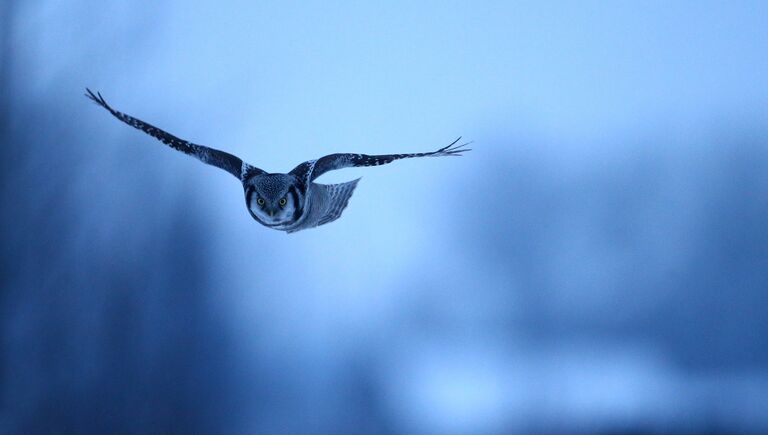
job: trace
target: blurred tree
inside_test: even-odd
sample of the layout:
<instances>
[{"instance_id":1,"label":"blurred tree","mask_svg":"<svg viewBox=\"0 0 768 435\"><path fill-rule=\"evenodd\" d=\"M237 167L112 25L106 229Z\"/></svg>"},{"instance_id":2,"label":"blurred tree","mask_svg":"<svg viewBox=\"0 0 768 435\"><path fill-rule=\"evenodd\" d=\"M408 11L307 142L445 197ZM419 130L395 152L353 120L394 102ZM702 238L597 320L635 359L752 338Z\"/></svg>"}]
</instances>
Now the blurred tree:
<instances>
[{"instance_id":1,"label":"blurred tree","mask_svg":"<svg viewBox=\"0 0 768 435\"><path fill-rule=\"evenodd\" d=\"M12 56L12 46L11 42L13 26L12 19L15 0L8 0L0 3L0 201L3 205L0 209L0 236L0 385L4 385L8 374L6 369L5 360L2 356L7 354L8 349L6 335L3 328L3 319L7 318L7 310L8 276L11 257L10 245L5 224L8 220L6 215L9 209L6 194L9 184L9 178L10 132L9 134L11 100L10 95L10 75ZM4 413L4 403L5 395L0 392L0 419Z\"/></svg>"},{"instance_id":2,"label":"blurred tree","mask_svg":"<svg viewBox=\"0 0 768 435\"><path fill-rule=\"evenodd\" d=\"M46 102L37 101L22 90L13 91L14 76L25 68L13 64L15 1L5 1L0 4L0 178L2 200L0 268L0 433L110 433L114 432L213 433L227 424L232 395L226 392L232 387L228 331L213 311L211 295L216 289L206 278L208 243L200 215L193 206L180 210L152 193L158 183L159 163L142 174L143 182L118 190L112 185L87 182L86 194L77 189L81 168L98 165L105 171L117 172L115 159L103 161L77 135L78 124L71 121L69 94L46 93ZM102 195L117 204L135 204L125 217L127 207L106 210L91 206L86 197ZM14 128L13 119L31 119L45 128ZM119 231L128 224L133 232ZM194 196L184 202L194 204Z\"/></svg>"}]
</instances>

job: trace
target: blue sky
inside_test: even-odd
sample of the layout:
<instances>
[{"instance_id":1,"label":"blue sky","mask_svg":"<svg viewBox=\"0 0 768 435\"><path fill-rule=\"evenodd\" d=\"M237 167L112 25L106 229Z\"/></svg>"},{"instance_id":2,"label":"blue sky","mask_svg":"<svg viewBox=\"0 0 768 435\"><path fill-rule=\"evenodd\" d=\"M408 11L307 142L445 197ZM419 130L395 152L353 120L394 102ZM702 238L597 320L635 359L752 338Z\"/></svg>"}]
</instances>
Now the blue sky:
<instances>
[{"instance_id":1,"label":"blue sky","mask_svg":"<svg viewBox=\"0 0 768 435\"><path fill-rule=\"evenodd\" d=\"M675 421L717 402L698 398L703 390L730 393L735 401L759 403L768 396L765 367L703 380L688 377L676 353L681 343L621 333L679 308L665 285L677 276L708 277L700 252L712 252L707 226L720 219L718 198L737 198L732 206L751 217L765 214L737 200L764 185L747 179L735 195L722 187L741 166L728 166L733 143L753 143L744 152L762 172L768 104L768 3L764 2L280 2L117 2L94 5L88 2L27 2L19 6L15 37L14 92L29 104L55 102L66 122L79 125L67 152L46 143L25 170L58 173L57 165L70 159L76 169L62 180L75 222L70 242L74 253L143 249L170 219L193 223L202 245L211 307L236 334L240 357L256 378L290 367L291 385L326 422L348 404L333 384L355 358L375 360L370 369L383 412L396 428L418 432L492 432L556 414L575 422ZM101 91L114 107L195 142L226 150L268 171L284 172L301 162L339 151L372 154L428 151L446 145L459 135L474 141L473 151L460 159L409 160L378 168L346 170L322 176L323 183L363 178L343 217L330 225L289 236L258 226L243 208L242 189L230 175L175 153L108 117L79 95L85 86ZM154 289L173 285L160 266L147 278ZM675 409L661 409L674 391L685 391L687 402ZM768 425L745 407L727 417ZM741 375L758 385L755 397L740 388ZM547 334L526 329L539 320L551 328ZM648 282L628 282L638 267ZM255 364L266 355L275 356L266 369ZM541 333L556 344L532 345ZM596 387L586 392L581 379L593 379ZM562 383L568 388L563 398L552 392ZM730 243L728 226L714 227ZM15 117L17 127L30 120Z\"/></svg>"}]
</instances>

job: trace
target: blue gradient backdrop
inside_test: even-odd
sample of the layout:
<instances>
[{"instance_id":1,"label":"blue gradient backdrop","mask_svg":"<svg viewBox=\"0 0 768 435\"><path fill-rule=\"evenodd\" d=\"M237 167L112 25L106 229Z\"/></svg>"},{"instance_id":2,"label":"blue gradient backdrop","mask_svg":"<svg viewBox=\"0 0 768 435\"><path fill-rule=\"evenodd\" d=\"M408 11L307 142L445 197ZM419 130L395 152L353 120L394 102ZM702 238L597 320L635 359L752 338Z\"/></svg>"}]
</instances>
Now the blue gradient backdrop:
<instances>
[{"instance_id":1,"label":"blue gradient backdrop","mask_svg":"<svg viewBox=\"0 0 768 435\"><path fill-rule=\"evenodd\" d=\"M364 433L493 434L531 432L768 432L768 2L750 2L356 2L4 1L0 9L0 143L2 210L0 285L0 433ZM192 141L227 150L268 171L283 172L302 161L335 152L386 153L429 151L462 136L475 141L473 151L461 159L408 160L383 167L345 170L322 176L327 183L364 176L343 217L330 225L288 236L257 225L245 210L241 187L230 175L175 152L115 120L81 96L85 86L98 90L117 108Z\"/></svg>"}]
</instances>

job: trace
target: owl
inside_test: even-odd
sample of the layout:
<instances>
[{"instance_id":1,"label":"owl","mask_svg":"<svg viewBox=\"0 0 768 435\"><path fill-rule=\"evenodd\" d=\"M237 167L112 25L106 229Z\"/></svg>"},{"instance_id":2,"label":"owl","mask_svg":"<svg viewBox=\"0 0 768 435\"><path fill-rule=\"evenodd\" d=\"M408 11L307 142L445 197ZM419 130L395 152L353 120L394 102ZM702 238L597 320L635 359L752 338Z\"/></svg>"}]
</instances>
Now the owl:
<instances>
[{"instance_id":1,"label":"owl","mask_svg":"<svg viewBox=\"0 0 768 435\"><path fill-rule=\"evenodd\" d=\"M469 143L458 144L460 137L447 146L431 152L402 154L372 155L345 153L330 154L315 160L303 162L287 173L270 173L244 162L239 158L226 152L182 140L152 125L113 109L99 93L94 94L91 90L86 88L86 96L121 121L150 135L174 149L196 158L205 163L223 169L239 179L243 187L247 209L253 219L266 227L290 233L323 225L338 219L346 207L360 179L338 184L320 184L313 180L329 171L350 167L377 166L387 164L400 159L421 157L459 156L470 149L466 148Z\"/></svg>"}]
</instances>

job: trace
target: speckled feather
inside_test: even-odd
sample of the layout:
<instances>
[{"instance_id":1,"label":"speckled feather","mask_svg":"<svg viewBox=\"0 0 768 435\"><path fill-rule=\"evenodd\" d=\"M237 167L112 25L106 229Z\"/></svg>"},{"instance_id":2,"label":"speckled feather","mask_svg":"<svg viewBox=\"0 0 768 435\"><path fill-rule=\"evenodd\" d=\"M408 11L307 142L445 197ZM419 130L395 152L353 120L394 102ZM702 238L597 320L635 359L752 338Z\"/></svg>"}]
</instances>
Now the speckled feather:
<instances>
[{"instance_id":1,"label":"speckled feather","mask_svg":"<svg viewBox=\"0 0 768 435\"><path fill-rule=\"evenodd\" d=\"M329 171L350 167L377 166L387 164L399 159L422 157L458 156L471 149L466 148L467 143L456 145L461 138L444 147L432 152L403 154L375 155L344 153L333 154L301 163L287 174L269 174L231 154L215 149L185 141L154 126L110 107L101 95L86 89L86 96L121 121L148 134L174 149L194 157L207 164L223 169L238 178L243 185L247 208L252 217L265 226L290 233L326 224L339 218L346 207L358 183L359 178L350 182L328 185L313 182L316 178Z\"/></svg>"}]
</instances>

